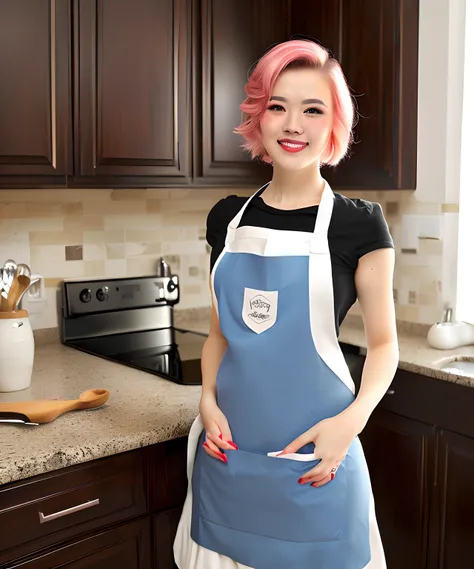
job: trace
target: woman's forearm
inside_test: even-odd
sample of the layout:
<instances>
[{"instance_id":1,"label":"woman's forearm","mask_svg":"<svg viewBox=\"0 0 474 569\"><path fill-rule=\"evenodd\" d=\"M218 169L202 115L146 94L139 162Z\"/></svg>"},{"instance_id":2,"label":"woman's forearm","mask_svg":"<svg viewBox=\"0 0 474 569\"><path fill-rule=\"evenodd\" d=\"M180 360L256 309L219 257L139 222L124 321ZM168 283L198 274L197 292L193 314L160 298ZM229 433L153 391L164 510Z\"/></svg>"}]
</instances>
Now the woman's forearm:
<instances>
[{"instance_id":1,"label":"woman's forearm","mask_svg":"<svg viewBox=\"0 0 474 569\"><path fill-rule=\"evenodd\" d=\"M216 379L218 370L223 357L228 346L228 343L224 336L217 334L213 334L208 336L203 346L201 360L202 382L202 393L201 398L206 399L210 397L216 399Z\"/></svg>"},{"instance_id":2,"label":"woman's forearm","mask_svg":"<svg viewBox=\"0 0 474 569\"><path fill-rule=\"evenodd\" d=\"M384 344L381 344L373 348L368 349L363 369L360 390L354 402L347 408L345 412L353 417L358 433L362 431L375 408L386 393L389 387L392 382L397 369L399 358L399 350L397 341Z\"/></svg>"}]
</instances>

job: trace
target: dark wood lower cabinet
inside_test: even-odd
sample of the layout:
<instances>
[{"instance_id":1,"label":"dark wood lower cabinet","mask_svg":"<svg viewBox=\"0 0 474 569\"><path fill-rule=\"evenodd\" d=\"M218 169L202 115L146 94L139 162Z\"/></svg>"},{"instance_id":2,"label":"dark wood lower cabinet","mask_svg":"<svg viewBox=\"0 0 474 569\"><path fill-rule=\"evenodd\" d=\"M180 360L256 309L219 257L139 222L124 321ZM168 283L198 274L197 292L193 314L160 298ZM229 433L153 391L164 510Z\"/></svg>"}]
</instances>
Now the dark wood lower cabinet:
<instances>
[{"instance_id":1,"label":"dark wood lower cabinet","mask_svg":"<svg viewBox=\"0 0 474 569\"><path fill-rule=\"evenodd\" d=\"M474 566L474 494L473 490L474 472L474 439L453 433L440 430L438 434L438 457L435 482L436 490L433 501L430 532L432 546L430 552L430 560L429 569L463 569Z\"/></svg>"},{"instance_id":2,"label":"dark wood lower cabinet","mask_svg":"<svg viewBox=\"0 0 474 569\"><path fill-rule=\"evenodd\" d=\"M427 553L430 486L435 442L435 428L388 412L375 411L360 438L363 445L370 472L376 509L376 514L389 569L425 569Z\"/></svg>"},{"instance_id":3,"label":"dark wood lower cabinet","mask_svg":"<svg viewBox=\"0 0 474 569\"><path fill-rule=\"evenodd\" d=\"M360 437L370 471L379 528L381 533L389 569L463 569L474 566L474 493L473 489L474 471L474 423L471 418L474 405L474 388L455 384L399 370L389 391L371 417Z\"/></svg>"},{"instance_id":4,"label":"dark wood lower cabinet","mask_svg":"<svg viewBox=\"0 0 474 569\"><path fill-rule=\"evenodd\" d=\"M186 437L103 458L0 486L0 569L47 569L63 567L76 569L174 569L173 543L187 489L186 465L187 441Z\"/></svg>"},{"instance_id":5,"label":"dark wood lower cabinet","mask_svg":"<svg viewBox=\"0 0 474 569\"><path fill-rule=\"evenodd\" d=\"M41 554L31 559L8 566L8 569L48 569L60 567L70 569L151 569L150 542L150 522L148 516L147 518L129 523L62 546L51 552Z\"/></svg>"},{"instance_id":6,"label":"dark wood lower cabinet","mask_svg":"<svg viewBox=\"0 0 474 569\"><path fill-rule=\"evenodd\" d=\"M153 522L152 526L154 549L154 569L173 569L178 568L174 562L173 549L173 544L181 514L181 507L170 511L159 514L153 516Z\"/></svg>"}]
</instances>

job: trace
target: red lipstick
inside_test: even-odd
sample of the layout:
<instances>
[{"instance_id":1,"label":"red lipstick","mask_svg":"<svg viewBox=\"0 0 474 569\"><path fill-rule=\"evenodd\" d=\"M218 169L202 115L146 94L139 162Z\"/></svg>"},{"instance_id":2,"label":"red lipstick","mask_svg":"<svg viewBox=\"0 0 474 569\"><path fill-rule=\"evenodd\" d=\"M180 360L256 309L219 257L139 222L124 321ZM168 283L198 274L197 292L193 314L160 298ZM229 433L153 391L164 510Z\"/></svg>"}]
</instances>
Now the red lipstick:
<instances>
[{"instance_id":1,"label":"red lipstick","mask_svg":"<svg viewBox=\"0 0 474 569\"><path fill-rule=\"evenodd\" d=\"M289 139L282 139L277 141L283 149L288 152L293 153L299 152L303 150L307 147L308 143L300 141Z\"/></svg>"}]
</instances>

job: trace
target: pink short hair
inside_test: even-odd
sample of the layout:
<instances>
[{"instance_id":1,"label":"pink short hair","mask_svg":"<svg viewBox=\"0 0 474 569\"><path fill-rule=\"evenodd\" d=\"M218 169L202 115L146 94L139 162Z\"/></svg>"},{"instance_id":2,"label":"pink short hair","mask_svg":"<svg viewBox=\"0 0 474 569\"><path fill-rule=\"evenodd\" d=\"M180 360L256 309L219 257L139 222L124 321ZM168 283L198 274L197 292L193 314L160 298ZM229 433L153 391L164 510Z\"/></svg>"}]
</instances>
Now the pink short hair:
<instances>
[{"instance_id":1,"label":"pink short hair","mask_svg":"<svg viewBox=\"0 0 474 569\"><path fill-rule=\"evenodd\" d=\"M345 156L352 140L352 130L354 118L354 107L347 83L340 65L336 59L332 58L327 50L315 42L307 40L291 40L277 45L265 54L258 62L251 74L245 88L247 97L239 107L244 114L244 120L240 126L235 129L236 133L242 135L246 141L241 147L250 152L253 158L259 157L266 162L271 162L271 158L266 152L262 142L260 126L260 121L266 109L276 81L281 72L288 68L303 67L308 67L322 70L327 74L333 96L334 122L333 129L326 148L321 157L321 163L334 166Z\"/></svg>"}]
</instances>

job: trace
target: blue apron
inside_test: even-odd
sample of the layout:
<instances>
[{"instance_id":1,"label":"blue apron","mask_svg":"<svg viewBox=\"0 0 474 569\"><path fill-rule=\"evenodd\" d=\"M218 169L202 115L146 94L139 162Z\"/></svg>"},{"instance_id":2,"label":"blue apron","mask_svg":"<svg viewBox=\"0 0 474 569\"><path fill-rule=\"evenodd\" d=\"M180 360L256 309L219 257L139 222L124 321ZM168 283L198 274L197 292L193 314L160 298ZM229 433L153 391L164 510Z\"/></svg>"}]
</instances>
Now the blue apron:
<instances>
[{"instance_id":1,"label":"blue apron","mask_svg":"<svg viewBox=\"0 0 474 569\"><path fill-rule=\"evenodd\" d=\"M225 463L208 456L202 447L206 435L201 429L192 472L192 503L191 538L198 545L255 569L362 569L371 561L370 526L372 494L367 466L359 439L354 440L333 481L319 488L298 484L298 479L318 464L312 443L289 458L279 458L274 455L297 437L323 419L339 414L354 401L354 384L336 337L331 262L327 236L334 203L334 194L326 182L313 233L275 230L257 227L239 227L240 220L251 199L264 191L266 185L250 198L228 226L225 246L212 271L213 294L221 329L229 344L216 377L218 405L227 418L238 451L224 451L229 462Z\"/></svg>"}]
</instances>

